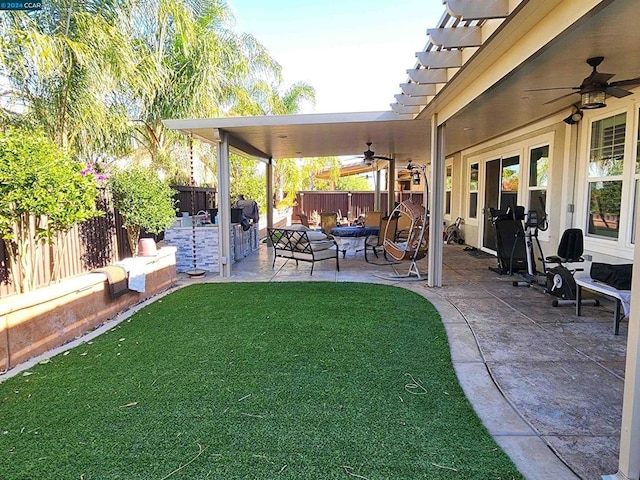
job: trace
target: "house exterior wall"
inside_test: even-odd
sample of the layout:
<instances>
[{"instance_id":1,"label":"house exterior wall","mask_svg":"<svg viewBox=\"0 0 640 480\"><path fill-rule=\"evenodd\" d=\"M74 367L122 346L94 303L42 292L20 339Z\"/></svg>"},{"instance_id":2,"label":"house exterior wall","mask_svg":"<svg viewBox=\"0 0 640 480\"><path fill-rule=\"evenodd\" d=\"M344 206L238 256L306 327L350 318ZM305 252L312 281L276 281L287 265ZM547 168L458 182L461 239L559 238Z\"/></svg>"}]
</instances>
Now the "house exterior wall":
<instances>
[{"instance_id":1,"label":"house exterior wall","mask_svg":"<svg viewBox=\"0 0 640 480\"><path fill-rule=\"evenodd\" d=\"M549 229L545 232L541 232L539 237L545 251L549 248L549 244L556 244L565 226L566 221L563 208L561 208L564 179L562 172L564 161L568 156L565 145L566 125L558 117L554 117L459 153L460 161L455 163L460 174L456 174L457 184L461 186L461 193L456 214L464 218L465 238L468 244L481 248L484 230L483 219L485 204L484 200L485 188L486 163L493 160L516 156L520 157L520 171L517 204L522 205L527 209L534 206L529 205L528 192L528 177L529 155L532 148L549 145L549 182L547 188L547 213L549 217ZM471 168L473 164L478 164L477 209L477 218L471 218L469 204L471 200L470 180Z\"/></svg>"},{"instance_id":2,"label":"house exterior wall","mask_svg":"<svg viewBox=\"0 0 640 480\"><path fill-rule=\"evenodd\" d=\"M483 248L485 176L487 161L516 156L520 157L520 174L516 203L527 210L536 205L529 205L529 166L531 150L544 145L549 145L549 163L546 208L549 224L548 231L538 233L543 252L546 256L555 254L561 235L566 228L581 228L585 234L585 253L592 255L594 261L613 263L629 263L633 258L632 228L636 186L639 177L637 165L639 137L640 102L632 100L608 98L607 108L585 111L583 119L577 124L569 125L562 121L565 115L555 115L510 133L447 157L445 165L453 166L453 191L451 195L451 214L444 217L448 224L460 216L464 219L463 230L466 243L479 248ZM589 210L590 206L589 187L589 173L592 124L621 114L626 114L626 124L624 144L624 172L613 178L622 180L621 211L619 221L619 238L615 239L589 234ZM472 193L470 179L472 165L478 165L477 208L477 217L471 219L469 205Z\"/></svg>"}]
</instances>

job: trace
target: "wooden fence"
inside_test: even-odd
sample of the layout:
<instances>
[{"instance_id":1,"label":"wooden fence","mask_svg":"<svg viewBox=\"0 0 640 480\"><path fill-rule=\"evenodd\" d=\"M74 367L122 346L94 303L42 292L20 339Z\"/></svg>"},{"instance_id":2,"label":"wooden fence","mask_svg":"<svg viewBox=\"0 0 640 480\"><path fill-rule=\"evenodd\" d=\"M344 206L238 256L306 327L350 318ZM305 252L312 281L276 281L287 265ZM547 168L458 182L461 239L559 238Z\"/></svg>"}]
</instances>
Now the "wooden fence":
<instances>
[{"instance_id":1,"label":"wooden fence","mask_svg":"<svg viewBox=\"0 0 640 480\"><path fill-rule=\"evenodd\" d=\"M36 286L43 286L52 282L56 259L59 264L59 279L75 276L119 260L131 254L122 223L122 218L112 207L106 195L102 195L96 206L106 214L76 225L68 232L53 244L47 243L35 247L37 251L36 278ZM9 260L5 242L0 242L0 297L15 293L15 288L12 282Z\"/></svg>"},{"instance_id":2,"label":"wooden fence","mask_svg":"<svg viewBox=\"0 0 640 480\"><path fill-rule=\"evenodd\" d=\"M47 243L38 247L36 271L36 286L43 286L51 284L57 257L59 264L58 280L79 275L131 256L131 252L123 224L122 216L113 208L107 195L103 194L98 201L97 208L105 213L102 217L98 217L74 226L64 237L52 244ZM0 298L15 293L5 242L0 241ZM216 189L196 187L193 190L193 207L196 212L210 207L214 199ZM176 191L176 212L184 211L191 212L191 186L172 186ZM157 240L163 239L162 235L157 236L143 233L141 237L153 237Z\"/></svg>"},{"instance_id":3,"label":"wooden fence","mask_svg":"<svg viewBox=\"0 0 640 480\"><path fill-rule=\"evenodd\" d=\"M298 220L298 214L303 213L310 215L314 212L340 212L342 217L356 217L374 209L374 192L370 191L360 192L334 191L299 191L296 197L296 204L293 208L292 214L292 218L294 222ZM401 202L411 198L417 203L422 204L423 200L423 194L414 192L404 191L394 193L396 201ZM386 212L388 203L387 200L388 196L388 192L381 192L381 211Z\"/></svg>"}]
</instances>

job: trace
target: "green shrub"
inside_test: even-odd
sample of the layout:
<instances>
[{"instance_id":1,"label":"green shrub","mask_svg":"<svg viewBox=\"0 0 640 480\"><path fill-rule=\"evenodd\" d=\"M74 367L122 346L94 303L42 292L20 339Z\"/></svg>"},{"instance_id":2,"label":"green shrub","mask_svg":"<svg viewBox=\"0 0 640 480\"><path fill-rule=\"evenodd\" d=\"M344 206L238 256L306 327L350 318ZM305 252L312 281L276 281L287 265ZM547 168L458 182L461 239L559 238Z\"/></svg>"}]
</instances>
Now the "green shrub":
<instances>
[{"instance_id":1,"label":"green shrub","mask_svg":"<svg viewBox=\"0 0 640 480\"><path fill-rule=\"evenodd\" d=\"M82 175L82 165L69 159L65 153L42 132L19 129L10 129L4 134L0 134L0 235L6 244L10 259L12 276L17 293L34 289L40 250L39 245L46 241L53 242L75 224L101 214L96 208L97 184L92 176ZM54 278L58 269L59 257L54 268Z\"/></svg>"},{"instance_id":2,"label":"green shrub","mask_svg":"<svg viewBox=\"0 0 640 480\"><path fill-rule=\"evenodd\" d=\"M174 192L167 182L160 179L153 170L140 167L134 167L119 171L111 176L110 183L114 205L123 217L130 247L133 254L137 255L138 240L142 230L151 233L159 233L173 224L176 214L175 202L173 198Z\"/></svg>"}]
</instances>

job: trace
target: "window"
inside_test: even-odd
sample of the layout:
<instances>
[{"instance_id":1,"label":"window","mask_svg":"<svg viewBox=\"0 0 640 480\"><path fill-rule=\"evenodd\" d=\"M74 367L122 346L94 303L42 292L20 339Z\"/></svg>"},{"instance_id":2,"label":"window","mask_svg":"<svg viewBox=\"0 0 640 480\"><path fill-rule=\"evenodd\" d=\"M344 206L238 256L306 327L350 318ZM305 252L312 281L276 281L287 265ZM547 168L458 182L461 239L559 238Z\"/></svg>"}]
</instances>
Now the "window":
<instances>
[{"instance_id":1,"label":"window","mask_svg":"<svg viewBox=\"0 0 640 480\"><path fill-rule=\"evenodd\" d=\"M611 239L618 239L622 194L626 120L626 114L622 113L618 115L593 122L591 129L591 138L589 155L588 178L588 200L589 204L587 233L592 236Z\"/></svg>"},{"instance_id":2,"label":"window","mask_svg":"<svg viewBox=\"0 0 640 480\"><path fill-rule=\"evenodd\" d=\"M520 165L518 156L506 158L502 158L501 173L501 181L500 200L499 207L503 210L509 207L515 207L517 204L517 199L519 184Z\"/></svg>"},{"instance_id":3,"label":"window","mask_svg":"<svg viewBox=\"0 0 640 480\"><path fill-rule=\"evenodd\" d=\"M469 186L470 197L469 198L469 218L477 218L478 193L479 163L474 163L470 165Z\"/></svg>"},{"instance_id":4,"label":"window","mask_svg":"<svg viewBox=\"0 0 640 480\"><path fill-rule=\"evenodd\" d=\"M638 129L636 145L636 158L634 174L634 186L635 184L633 202L632 206L633 210L632 217L631 233L630 235L631 243L635 244L636 215L636 208L640 193L640 110L637 118L639 118L638 125Z\"/></svg>"},{"instance_id":5,"label":"window","mask_svg":"<svg viewBox=\"0 0 640 480\"><path fill-rule=\"evenodd\" d=\"M546 211L546 205L549 169L549 145L538 147L530 150L529 173L529 183L528 188L529 192L528 205L529 210L536 210L540 219Z\"/></svg>"},{"instance_id":6,"label":"window","mask_svg":"<svg viewBox=\"0 0 640 480\"><path fill-rule=\"evenodd\" d=\"M447 165L445 172L445 208L444 215L451 215L452 189L453 182L452 173L452 165Z\"/></svg>"}]
</instances>

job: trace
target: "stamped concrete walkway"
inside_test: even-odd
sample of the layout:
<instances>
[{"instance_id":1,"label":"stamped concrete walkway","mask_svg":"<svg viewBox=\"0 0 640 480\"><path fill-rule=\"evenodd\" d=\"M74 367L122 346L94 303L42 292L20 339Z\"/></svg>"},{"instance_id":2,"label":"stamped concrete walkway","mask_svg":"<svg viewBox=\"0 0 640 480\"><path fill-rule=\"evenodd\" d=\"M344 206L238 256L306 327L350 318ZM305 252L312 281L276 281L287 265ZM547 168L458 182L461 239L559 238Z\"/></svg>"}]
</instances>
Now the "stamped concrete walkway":
<instances>
[{"instance_id":1,"label":"stamped concrete walkway","mask_svg":"<svg viewBox=\"0 0 640 480\"><path fill-rule=\"evenodd\" d=\"M619 336L613 335L613 305L603 299L601 307L583 307L583 316L577 317L573 307L551 308L552 298L538 288L512 287L512 277L500 276L487 269L496 263L495 258L467 253L460 245L444 247L443 288L428 288L425 282L388 279L394 273L391 267L368 264L361 253L348 253L345 259L340 259L340 272L335 272L335 264L330 261L317 262L311 277L309 264L277 259L273 269L271 251L263 245L256 253L235 264L232 281L299 281L374 282L401 285L424 296L438 308L448 333L452 357L460 382L477 412L491 433L529 480L600 480L600 475L616 473L617 469L627 331L627 320L622 322ZM218 276L206 276L201 281L222 281ZM421 269L426 271L426 260L421 262Z\"/></svg>"}]
</instances>

